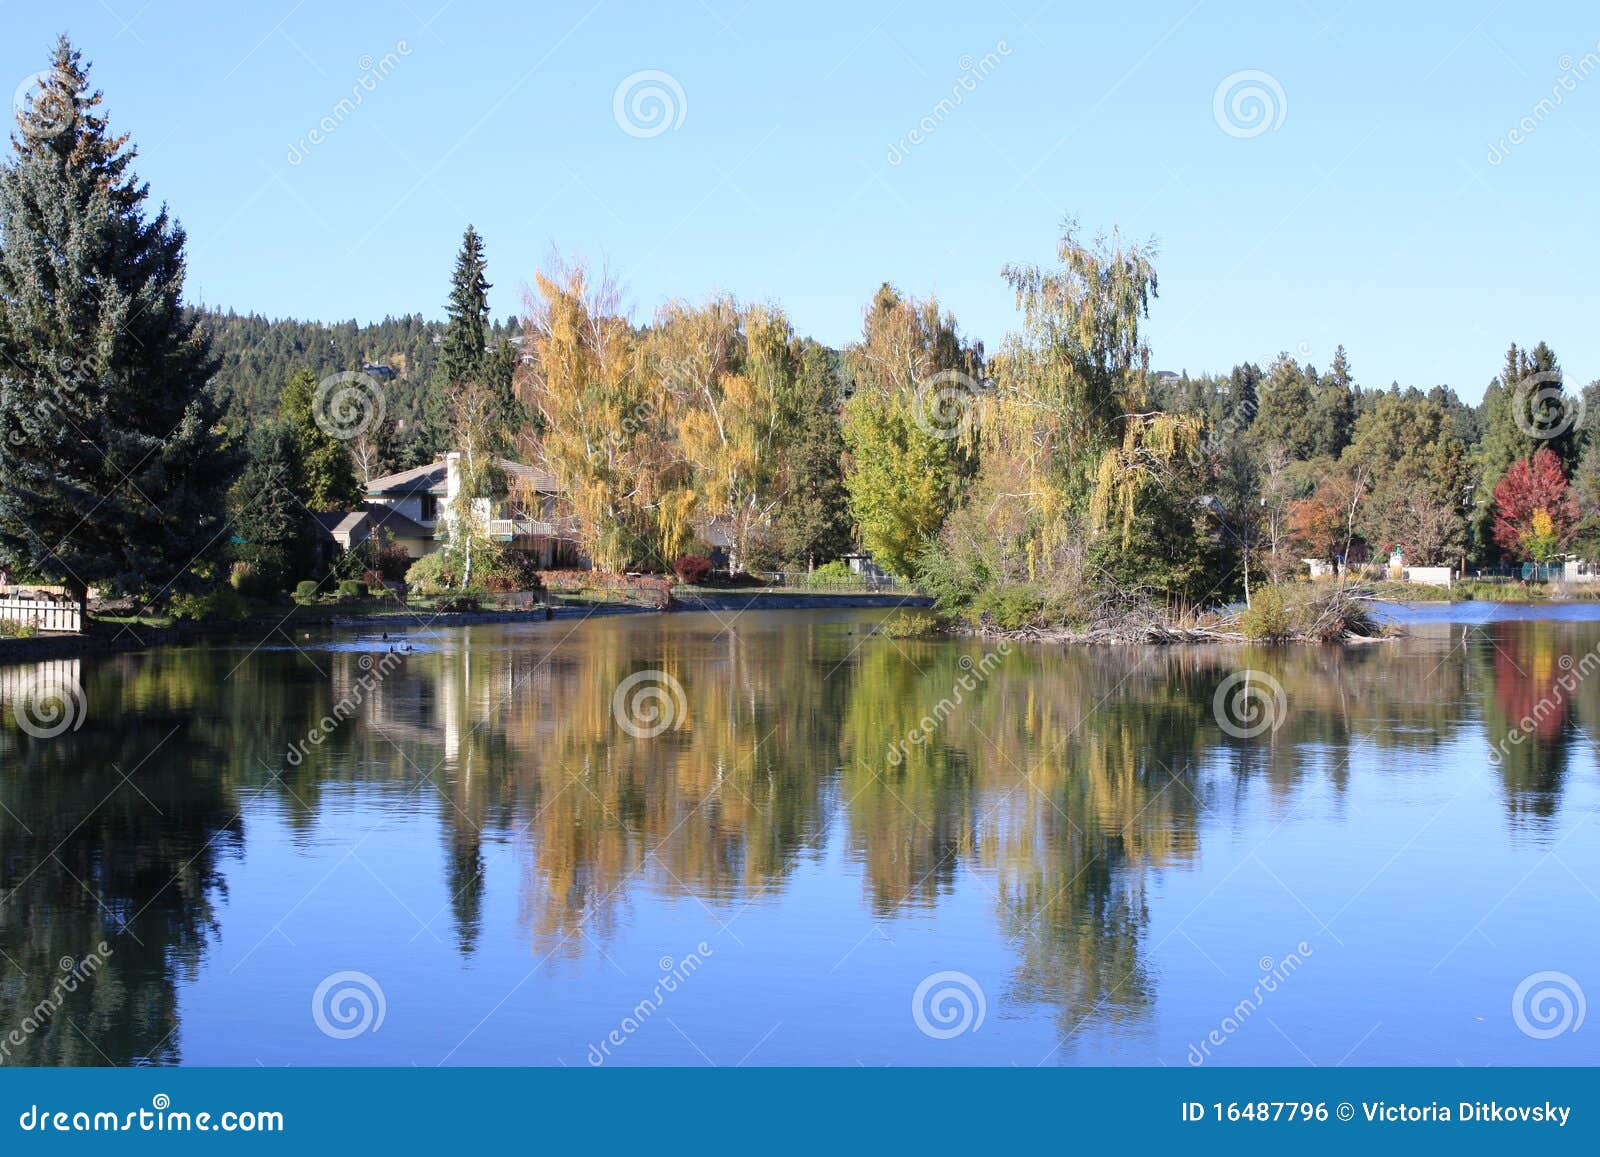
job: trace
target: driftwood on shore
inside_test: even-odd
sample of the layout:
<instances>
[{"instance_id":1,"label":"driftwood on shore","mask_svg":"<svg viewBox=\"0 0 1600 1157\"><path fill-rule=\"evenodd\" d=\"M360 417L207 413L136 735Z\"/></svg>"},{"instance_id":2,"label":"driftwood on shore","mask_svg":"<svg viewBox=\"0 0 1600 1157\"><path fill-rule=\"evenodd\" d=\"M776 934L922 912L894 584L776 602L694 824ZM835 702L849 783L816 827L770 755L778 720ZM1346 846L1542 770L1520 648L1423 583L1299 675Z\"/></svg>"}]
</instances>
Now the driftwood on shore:
<instances>
[{"instance_id":1,"label":"driftwood on shore","mask_svg":"<svg viewBox=\"0 0 1600 1157\"><path fill-rule=\"evenodd\" d=\"M1341 587L1316 592L1314 596L1295 605L1277 629L1258 620L1247 623L1248 610L1198 616L1181 613L1150 601L1133 600L1114 603L1109 599L1085 622L1073 624L1035 624L1012 629L999 626L986 614L974 622L960 622L952 629L957 633L1030 642L1113 645L1143 645L1300 643L1356 645L1390 641L1399 635L1376 624L1364 605L1377 600L1363 588Z\"/></svg>"}]
</instances>

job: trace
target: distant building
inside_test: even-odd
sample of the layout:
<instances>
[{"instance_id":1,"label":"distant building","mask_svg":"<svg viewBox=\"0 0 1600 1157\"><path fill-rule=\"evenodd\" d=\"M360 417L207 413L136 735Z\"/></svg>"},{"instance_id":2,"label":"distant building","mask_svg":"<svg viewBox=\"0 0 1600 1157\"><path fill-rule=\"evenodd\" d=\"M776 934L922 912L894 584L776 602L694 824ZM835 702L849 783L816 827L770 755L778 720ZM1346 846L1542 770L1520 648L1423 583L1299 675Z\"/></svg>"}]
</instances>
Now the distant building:
<instances>
[{"instance_id":1,"label":"distant building","mask_svg":"<svg viewBox=\"0 0 1600 1157\"><path fill-rule=\"evenodd\" d=\"M351 546L372 532L392 527L408 531L394 536L411 552L413 542L419 546L414 558L427 554L449 539L455 513L453 501L460 491L460 453L452 452L436 462L369 481L362 510L339 516ZM490 537L512 548L535 555L541 568L585 565L568 521L557 514L559 490L554 476L542 469L498 458L496 464L507 482L504 493L475 500L475 515L486 523ZM376 517L363 520L356 516L377 511Z\"/></svg>"}]
</instances>

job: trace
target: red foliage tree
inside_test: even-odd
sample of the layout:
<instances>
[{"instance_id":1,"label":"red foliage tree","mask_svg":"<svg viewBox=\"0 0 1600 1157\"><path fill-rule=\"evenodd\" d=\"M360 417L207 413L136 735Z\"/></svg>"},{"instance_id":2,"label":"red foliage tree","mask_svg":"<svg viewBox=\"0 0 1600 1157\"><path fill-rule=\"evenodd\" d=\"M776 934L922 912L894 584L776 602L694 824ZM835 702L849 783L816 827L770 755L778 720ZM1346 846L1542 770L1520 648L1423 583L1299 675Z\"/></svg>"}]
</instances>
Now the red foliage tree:
<instances>
[{"instance_id":1,"label":"red foliage tree","mask_svg":"<svg viewBox=\"0 0 1600 1157\"><path fill-rule=\"evenodd\" d=\"M1525 559L1548 553L1542 546L1563 546L1570 541L1579 520L1579 513L1558 457L1550 450L1542 447L1531 458L1514 462L1497 485L1494 494L1493 536L1498 545L1514 558ZM1547 515L1550 524L1547 530L1541 525L1536 528L1536 516Z\"/></svg>"}]
</instances>

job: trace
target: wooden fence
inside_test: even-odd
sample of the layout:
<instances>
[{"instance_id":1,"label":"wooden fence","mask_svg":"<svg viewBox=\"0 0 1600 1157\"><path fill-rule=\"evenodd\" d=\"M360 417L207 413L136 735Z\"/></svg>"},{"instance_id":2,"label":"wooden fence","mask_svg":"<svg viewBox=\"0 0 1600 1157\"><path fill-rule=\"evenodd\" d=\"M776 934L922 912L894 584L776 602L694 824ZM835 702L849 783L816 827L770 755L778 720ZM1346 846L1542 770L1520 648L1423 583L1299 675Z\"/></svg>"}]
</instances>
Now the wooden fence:
<instances>
[{"instance_id":1,"label":"wooden fence","mask_svg":"<svg viewBox=\"0 0 1600 1157\"><path fill-rule=\"evenodd\" d=\"M78 604L72 600L47 595L11 594L0 595L0 620L18 623L40 632L57 633L81 633L82 626Z\"/></svg>"}]
</instances>

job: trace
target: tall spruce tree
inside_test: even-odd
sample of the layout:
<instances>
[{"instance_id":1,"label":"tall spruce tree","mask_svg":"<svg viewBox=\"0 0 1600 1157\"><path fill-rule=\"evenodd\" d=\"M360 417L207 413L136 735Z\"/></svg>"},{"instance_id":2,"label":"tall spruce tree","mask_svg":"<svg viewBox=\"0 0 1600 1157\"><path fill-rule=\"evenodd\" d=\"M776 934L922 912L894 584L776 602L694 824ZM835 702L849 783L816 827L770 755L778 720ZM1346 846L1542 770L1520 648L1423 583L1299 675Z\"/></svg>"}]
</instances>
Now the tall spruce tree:
<instances>
[{"instance_id":1,"label":"tall spruce tree","mask_svg":"<svg viewBox=\"0 0 1600 1157\"><path fill-rule=\"evenodd\" d=\"M839 391L828 350L809 343L802 352L791 413L785 417L790 434L783 452L786 487L777 516L777 544L786 561L803 562L808 571L847 552L852 546L851 521L841 462L846 451L839 424Z\"/></svg>"},{"instance_id":2,"label":"tall spruce tree","mask_svg":"<svg viewBox=\"0 0 1600 1157\"><path fill-rule=\"evenodd\" d=\"M515 350L504 338L490 346L492 331L487 293L493 285L487 280L485 248L482 238L470 224L465 231L453 273L447 308L447 324L425 406L424 419L428 449L434 457L449 451L456 400L466 385L477 381L489 389L506 426L519 425L512 380L517 362Z\"/></svg>"},{"instance_id":3,"label":"tall spruce tree","mask_svg":"<svg viewBox=\"0 0 1600 1157\"><path fill-rule=\"evenodd\" d=\"M163 206L151 216L145 206L148 190L131 169L136 153L125 135L112 135L81 55L63 35L37 96L20 111L11 141L16 155L0 166L0 561L23 574L64 585L82 604L89 586L153 593L181 581L225 537L224 500L231 464L220 443L204 388L215 367L206 337L182 308L185 234Z\"/></svg>"},{"instance_id":4,"label":"tall spruce tree","mask_svg":"<svg viewBox=\"0 0 1600 1157\"><path fill-rule=\"evenodd\" d=\"M296 489L302 477L294 434L281 422L258 426L250 435L246 464L229 498L234 520L234 534L240 541L236 549L237 558L254 566L262 582L280 587L292 579L301 577L310 569L310 521L305 504Z\"/></svg>"}]
</instances>

